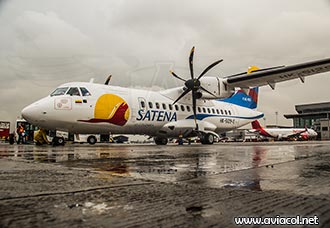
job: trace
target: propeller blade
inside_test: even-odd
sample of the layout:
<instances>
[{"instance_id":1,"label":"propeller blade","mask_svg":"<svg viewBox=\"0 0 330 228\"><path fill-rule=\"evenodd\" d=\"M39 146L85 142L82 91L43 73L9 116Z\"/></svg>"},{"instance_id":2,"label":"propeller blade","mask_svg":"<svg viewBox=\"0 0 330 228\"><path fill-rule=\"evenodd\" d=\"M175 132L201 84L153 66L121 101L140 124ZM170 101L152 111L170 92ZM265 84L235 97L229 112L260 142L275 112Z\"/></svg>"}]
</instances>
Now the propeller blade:
<instances>
[{"instance_id":1,"label":"propeller blade","mask_svg":"<svg viewBox=\"0 0 330 228\"><path fill-rule=\"evenodd\" d=\"M191 79L194 79L193 64L193 60L195 47L193 46L190 53L189 60L189 65L190 69Z\"/></svg>"},{"instance_id":2,"label":"propeller blade","mask_svg":"<svg viewBox=\"0 0 330 228\"><path fill-rule=\"evenodd\" d=\"M196 109L196 95L194 91L192 91L192 104L193 104L192 106L194 118L195 123L196 127L195 130L198 130L197 118Z\"/></svg>"},{"instance_id":3,"label":"propeller blade","mask_svg":"<svg viewBox=\"0 0 330 228\"><path fill-rule=\"evenodd\" d=\"M198 78L198 80L211 69L218 64L224 60L222 59L220 60L219 60L213 63L206 68L201 74Z\"/></svg>"},{"instance_id":4,"label":"propeller blade","mask_svg":"<svg viewBox=\"0 0 330 228\"><path fill-rule=\"evenodd\" d=\"M214 94L204 88L205 87L200 86L200 90L201 89L206 92L215 97L216 97Z\"/></svg>"},{"instance_id":5,"label":"propeller blade","mask_svg":"<svg viewBox=\"0 0 330 228\"><path fill-rule=\"evenodd\" d=\"M184 91L173 103L173 105L177 102L184 96L192 90L190 89L188 89Z\"/></svg>"},{"instance_id":6,"label":"propeller blade","mask_svg":"<svg viewBox=\"0 0 330 228\"><path fill-rule=\"evenodd\" d=\"M171 70L170 69L170 73L176 78L182 81L186 82L187 81L183 79L176 74Z\"/></svg>"}]
</instances>

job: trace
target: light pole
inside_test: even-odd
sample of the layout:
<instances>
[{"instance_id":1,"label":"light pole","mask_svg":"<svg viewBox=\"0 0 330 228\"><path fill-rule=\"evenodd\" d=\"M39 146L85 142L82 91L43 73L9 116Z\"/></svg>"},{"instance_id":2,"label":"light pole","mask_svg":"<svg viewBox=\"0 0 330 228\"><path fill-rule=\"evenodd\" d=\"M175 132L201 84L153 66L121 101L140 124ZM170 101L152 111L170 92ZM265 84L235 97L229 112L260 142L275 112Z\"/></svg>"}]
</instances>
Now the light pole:
<instances>
[{"instance_id":1,"label":"light pole","mask_svg":"<svg viewBox=\"0 0 330 228\"><path fill-rule=\"evenodd\" d=\"M276 126L278 126L278 111L275 112L276 118Z\"/></svg>"}]
</instances>

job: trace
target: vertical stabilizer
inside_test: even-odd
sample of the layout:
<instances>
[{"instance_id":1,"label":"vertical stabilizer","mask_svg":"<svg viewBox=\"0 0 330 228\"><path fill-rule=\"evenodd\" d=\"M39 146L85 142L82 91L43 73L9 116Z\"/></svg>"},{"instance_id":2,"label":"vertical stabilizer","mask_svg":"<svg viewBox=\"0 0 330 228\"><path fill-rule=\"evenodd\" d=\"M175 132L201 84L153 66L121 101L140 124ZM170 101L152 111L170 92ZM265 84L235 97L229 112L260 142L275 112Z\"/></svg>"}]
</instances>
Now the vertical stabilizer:
<instances>
[{"instance_id":1,"label":"vertical stabilizer","mask_svg":"<svg viewBox=\"0 0 330 228\"><path fill-rule=\"evenodd\" d=\"M249 93L247 95L242 89L237 91L237 92L230 97L225 99L220 100L226 102L230 103L244 107L252 109L256 109L257 108L258 98L259 89L258 87L254 87L249 89ZM255 66L251 66L247 71L248 75L249 74L252 72L260 70L259 68Z\"/></svg>"},{"instance_id":2,"label":"vertical stabilizer","mask_svg":"<svg viewBox=\"0 0 330 228\"><path fill-rule=\"evenodd\" d=\"M257 108L258 101L258 97L259 89L258 87L253 87L255 88L250 88L249 93L249 98L250 96L252 100L250 108L253 109Z\"/></svg>"},{"instance_id":3,"label":"vertical stabilizer","mask_svg":"<svg viewBox=\"0 0 330 228\"><path fill-rule=\"evenodd\" d=\"M259 122L260 121L256 120L252 122L251 121L252 128L257 130L262 129L262 127Z\"/></svg>"}]
</instances>

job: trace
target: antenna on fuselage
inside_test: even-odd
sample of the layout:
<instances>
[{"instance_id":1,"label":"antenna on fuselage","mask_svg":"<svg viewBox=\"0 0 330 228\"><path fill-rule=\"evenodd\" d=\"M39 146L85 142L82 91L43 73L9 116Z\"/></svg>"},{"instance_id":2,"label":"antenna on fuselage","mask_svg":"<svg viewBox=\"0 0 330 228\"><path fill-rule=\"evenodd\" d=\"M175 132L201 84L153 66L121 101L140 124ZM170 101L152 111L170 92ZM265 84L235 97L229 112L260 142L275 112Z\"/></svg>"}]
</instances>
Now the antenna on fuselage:
<instances>
[{"instance_id":1,"label":"antenna on fuselage","mask_svg":"<svg viewBox=\"0 0 330 228\"><path fill-rule=\"evenodd\" d=\"M105 85L108 85L111 79L112 75L109 75L105 82Z\"/></svg>"}]
</instances>

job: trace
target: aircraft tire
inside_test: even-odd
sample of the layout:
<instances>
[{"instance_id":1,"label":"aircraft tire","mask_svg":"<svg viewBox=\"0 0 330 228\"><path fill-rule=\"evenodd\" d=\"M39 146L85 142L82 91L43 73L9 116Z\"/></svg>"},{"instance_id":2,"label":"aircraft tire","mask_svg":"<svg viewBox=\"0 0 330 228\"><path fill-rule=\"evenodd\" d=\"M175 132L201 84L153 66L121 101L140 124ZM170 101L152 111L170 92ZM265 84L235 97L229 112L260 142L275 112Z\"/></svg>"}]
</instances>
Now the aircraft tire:
<instances>
[{"instance_id":1,"label":"aircraft tire","mask_svg":"<svg viewBox=\"0 0 330 228\"><path fill-rule=\"evenodd\" d=\"M54 137L53 141L52 142L53 146L58 146L59 145L64 146L65 142L64 138L62 137Z\"/></svg>"},{"instance_id":2,"label":"aircraft tire","mask_svg":"<svg viewBox=\"0 0 330 228\"><path fill-rule=\"evenodd\" d=\"M87 142L92 145L94 145L97 141L96 137L92 135L87 138Z\"/></svg>"},{"instance_id":3,"label":"aircraft tire","mask_svg":"<svg viewBox=\"0 0 330 228\"><path fill-rule=\"evenodd\" d=\"M214 136L210 133L206 133L208 134L203 135L201 142L203 144L210 144L210 145L214 143Z\"/></svg>"},{"instance_id":4,"label":"aircraft tire","mask_svg":"<svg viewBox=\"0 0 330 228\"><path fill-rule=\"evenodd\" d=\"M158 145L167 145L168 141L168 139L167 138L159 137L155 137L154 140L157 146Z\"/></svg>"},{"instance_id":5,"label":"aircraft tire","mask_svg":"<svg viewBox=\"0 0 330 228\"><path fill-rule=\"evenodd\" d=\"M64 145L65 141L63 137L59 137L57 140L58 144L60 145Z\"/></svg>"}]
</instances>

